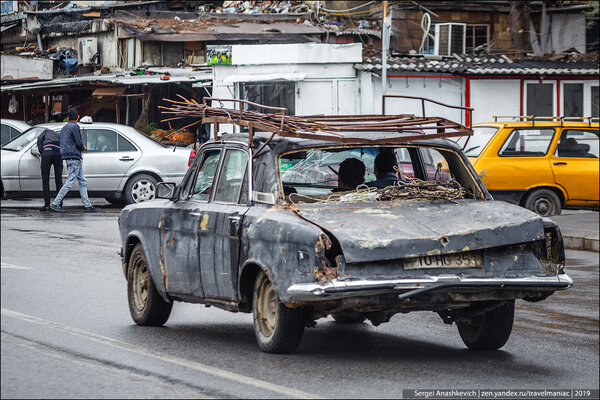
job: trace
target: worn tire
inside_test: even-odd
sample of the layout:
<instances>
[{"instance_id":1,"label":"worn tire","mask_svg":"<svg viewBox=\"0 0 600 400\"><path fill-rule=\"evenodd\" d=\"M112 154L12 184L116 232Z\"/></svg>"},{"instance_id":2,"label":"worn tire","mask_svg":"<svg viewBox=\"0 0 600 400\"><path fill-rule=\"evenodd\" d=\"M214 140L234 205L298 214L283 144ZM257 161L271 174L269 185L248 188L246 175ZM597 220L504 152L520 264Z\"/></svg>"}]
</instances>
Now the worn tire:
<instances>
[{"instance_id":1,"label":"worn tire","mask_svg":"<svg viewBox=\"0 0 600 400\"><path fill-rule=\"evenodd\" d=\"M172 302L166 302L159 294L152 279L141 243L138 243L133 250L128 264L127 275L127 284L128 300L130 313L133 319L137 324L145 326L160 326L167 322L172 309Z\"/></svg>"},{"instance_id":2,"label":"worn tire","mask_svg":"<svg viewBox=\"0 0 600 400\"><path fill-rule=\"evenodd\" d=\"M158 182L156 178L148 174L138 174L130 178L124 189L124 197L127 204L139 203L145 201L155 199L156 187Z\"/></svg>"},{"instance_id":3,"label":"worn tire","mask_svg":"<svg viewBox=\"0 0 600 400\"><path fill-rule=\"evenodd\" d=\"M343 311L341 312L332 314L333 319L338 323L351 324L356 324L364 322L367 319L364 315L356 312L348 311Z\"/></svg>"},{"instance_id":4,"label":"worn tire","mask_svg":"<svg viewBox=\"0 0 600 400\"><path fill-rule=\"evenodd\" d=\"M561 214L561 202L559 196L554 191L547 189L536 189L528 195L525 201L525 207L530 210L536 212L538 215L546 217Z\"/></svg>"},{"instance_id":5,"label":"worn tire","mask_svg":"<svg viewBox=\"0 0 600 400\"><path fill-rule=\"evenodd\" d=\"M514 300L484 313L483 315L476 317L469 321L457 321L457 325L459 333L464 343L469 349L476 350L496 350L502 347L509 339L512 329L514 318Z\"/></svg>"},{"instance_id":6,"label":"worn tire","mask_svg":"<svg viewBox=\"0 0 600 400\"><path fill-rule=\"evenodd\" d=\"M262 351L269 353L277 353L281 354L293 352L299 345L302 339L304 328L304 317L302 309L298 308L288 308L281 302L274 287L265 273L261 272L256 279L253 292L253 317L255 334L259 345Z\"/></svg>"}]
</instances>

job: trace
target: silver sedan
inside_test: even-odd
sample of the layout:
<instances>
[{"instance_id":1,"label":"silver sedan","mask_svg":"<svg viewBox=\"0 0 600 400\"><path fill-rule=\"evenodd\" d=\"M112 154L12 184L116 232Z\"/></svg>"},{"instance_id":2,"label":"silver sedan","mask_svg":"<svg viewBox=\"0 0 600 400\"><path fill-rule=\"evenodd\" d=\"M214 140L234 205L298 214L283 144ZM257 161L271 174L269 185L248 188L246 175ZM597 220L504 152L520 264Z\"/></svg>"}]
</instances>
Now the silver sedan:
<instances>
[{"instance_id":1,"label":"silver sedan","mask_svg":"<svg viewBox=\"0 0 600 400\"><path fill-rule=\"evenodd\" d=\"M157 182L171 182L179 184L186 172L192 156L192 150L184 147L167 146L153 140L131 127L118 124L98 122L84 123L79 123L87 150L83 155L84 170L88 184L88 194L94 197L104 197L112 203L137 203L154 199ZM1 152L1 189L3 198L28 197L42 197L42 189L39 152L36 145L38 135L46 128L59 131L65 123L48 123L34 126L17 138L3 146ZM74 194L79 193L76 183L70 191ZM63 171L63 181L66 180L66 166ZM52 175L49 182L54 183Z\"/></svg>"}]
</instances>

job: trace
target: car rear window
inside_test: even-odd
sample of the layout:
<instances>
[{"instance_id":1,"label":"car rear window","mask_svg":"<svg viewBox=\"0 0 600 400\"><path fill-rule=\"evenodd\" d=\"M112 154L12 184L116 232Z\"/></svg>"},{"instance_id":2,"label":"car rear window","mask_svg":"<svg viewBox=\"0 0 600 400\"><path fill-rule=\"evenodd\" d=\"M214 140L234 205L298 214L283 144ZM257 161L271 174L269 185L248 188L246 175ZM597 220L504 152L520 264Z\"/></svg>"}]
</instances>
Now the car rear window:
<instances>
[{"instance_id":1,"label":"car rear window","mask_svg":"<svg viewBox=\"0 0 600 400\"><path fill-rule=\"evenodd\" d=\"M547 153L555 132L554 128L530 128L520 129L514 129L508 137L499 152L499 156L510 157L538 157L545 156Z\"/></svg>"},{"instance_id":2,"label":"car rear window","mask_svg":"<svg viewBox=\"0 0 600 400\"><path fill-rule=\"evenodd\" d=\"M460 137L457 141L458 144L464 147L464 153L469 157L478 157L498 130L498 128L494 127L473 127L473 136L466 136Z\"/></svg>"}]
</instances>

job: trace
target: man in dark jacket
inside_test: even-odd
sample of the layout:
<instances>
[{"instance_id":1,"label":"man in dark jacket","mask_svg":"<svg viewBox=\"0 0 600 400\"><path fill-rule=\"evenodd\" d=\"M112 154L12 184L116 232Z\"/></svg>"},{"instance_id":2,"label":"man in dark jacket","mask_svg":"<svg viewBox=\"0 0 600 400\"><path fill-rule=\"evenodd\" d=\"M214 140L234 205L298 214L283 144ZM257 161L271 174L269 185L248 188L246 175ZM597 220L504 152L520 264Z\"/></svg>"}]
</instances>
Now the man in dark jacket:
<instances>
[{"instance_id":1,"label":"man in dark jacket","mask_svg":"<svg viewBox=\"0 0 600 400\"><path fill-rule=\"evenodd\" d=\"M402 182L398 178L395 169L397 166L397 162L393 150L381 149L374 161L374 170L377 180L366 183L368 186L373 188L382 189L388 186L395 186Z\"/></svg>"},{"instance_id":2,"label":"man in dark jacket","mask_svg":"<svg viewBox=\"0 0 600 400\"><path fill-rule=\"evenodd\" d=\"M50 206L51 209L58 212L63 212L64 210L60 204L77 179L78 182L80 195L83 202L85 211L92 212L100 210L93 206L88 198L87 189L87 182L84 175L82 161L82 156L81 152L87 150L83 143L80 129L77 123L79 116L76 109L70 108L67 113L69 121L61 130L60 135L60 149L61 155L67 166L68 175L67 180Z\"/></svg>"},{"instance_id":3,"label":"man in dark jacket","mask_svg":"<svg viewBox=\"0 0 600 400\"><path fill-rule=\"evenodd\" d=\"M60 134L50 129L45 129L38 137L37 142L37 146L41 156L41 167L42 185L44 200L44 205L39 211L49 211L50 201L50 185L49 181L50 177L50 170L53 165L54 168L55 182L57 194L62 186L62 177L63 163L60 151Z\"/></svg>"}]
</instances>

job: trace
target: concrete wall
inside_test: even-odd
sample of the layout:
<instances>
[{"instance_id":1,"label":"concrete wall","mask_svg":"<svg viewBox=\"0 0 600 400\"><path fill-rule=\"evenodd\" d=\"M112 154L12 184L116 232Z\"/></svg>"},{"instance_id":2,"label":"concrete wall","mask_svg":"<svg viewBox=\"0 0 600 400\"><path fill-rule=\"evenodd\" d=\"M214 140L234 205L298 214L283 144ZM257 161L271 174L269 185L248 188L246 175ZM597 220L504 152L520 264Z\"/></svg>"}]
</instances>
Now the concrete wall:
<instances>
[{"instance_id":1,"label":"concrete wall","mask_svg":"<svg viewBox=\"0 0 600 400\"><path fill-rule=\"evenodd\" d=\"M114 31L111 27L110 23L104 20L95 23L96 25L92 30L96 32L81 33L78 37L63 35L64 36L47 37L45 40L45 47L50 48L54 47L61 48L69 48L76 51L78 39L86 37L93 37L97 39L98 49L100 52L100 61L102 65L111 68L118 67L118 42Z\"/></svg>"},{"instance_id":2,"label":"concrete wall","mask_svg":"<svg viewBox=\"0 0 600 400\"><path fill-rule=\"evenodd\" d=\"M53 78L53 61L45 58L32 58L10 55L6 55L2 54L0 62L1 66L1 71L0 76L4 79L8 76L12 76L12 79L37 78L43 80L48 80Z\"/></svg>"}]
</instances>

